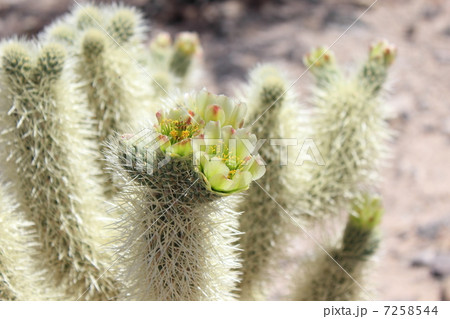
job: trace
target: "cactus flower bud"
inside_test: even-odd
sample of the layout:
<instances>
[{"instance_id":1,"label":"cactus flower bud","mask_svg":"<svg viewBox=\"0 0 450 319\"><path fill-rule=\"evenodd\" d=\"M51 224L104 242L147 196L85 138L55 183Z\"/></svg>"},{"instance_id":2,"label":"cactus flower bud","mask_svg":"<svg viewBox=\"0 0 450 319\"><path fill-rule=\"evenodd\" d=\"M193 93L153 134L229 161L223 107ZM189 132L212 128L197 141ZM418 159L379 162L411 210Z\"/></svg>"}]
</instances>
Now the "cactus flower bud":
<instances>
[{"instance_id":1,"label":"cactus flower bud","mask_svg":"<svg viewBox=\"0 0 450 319\"><path fill-rule=\"evenodd\" d=\"M380 198L376 197L371 197L365 194L360 197L355 199L352 206L353 212L350 216L350 220L353 225L361 229L367 230L371 230L380 224L382 217L384 213L381 202Z\"/></svg>"},{"instance_id":2,"label":"cactus flower bud","mask_svg":"<svg viewBox=\"0 0 450 319\"><path fill-rule=\"evenodd\" d=\"M187 73L191 64L193 56L197 53L201 52L200 42L196 33L186 32L181 32L177 37L174 44L174 50L173 55L170 61L170 69L177 77L183 78Z\"/></svg>"},{"instance_id":3,"label":"cactus flower bud","mask_svg":"<svg viewBox=\"0 0 450 319\"><path fill-rule=\"evenodd\" d=\"M312 73L316 78L318 84L320 85L325 83L329 83L334 76L338 74L338 68L336 64L336 60L333 52L328 50L324 47L319 47L304 56L303 61L305 65Z\"/></svg>"},{"instance_id":4,"label":"cactus flower bud","mask_svg":"<svg viewBox=\"0 0 450 319\"><path fill-rule=\"evenodd\" d=\"M324 47L318 47L309 53L304 56L303 61L306 67L310 67L311 69L318 68L326 68L332 66L334 66L336 62L334 54L332 51L326 51L328 50Z\"/></svg>"},{"instance_id":5,"label":"cactus flower bud","mask_svg":"<svg viewBox=\"0 0 450 319\"><path fill-rule=\"evenodd\" d=\"M185 55L189 55L191 56L196 53L199 48L199 43L200 45L199 39L197 34L192 32L181 32L177 37L175 41L175 49L180 51L181 52Z\"/></svg>"},{"instance_id":6,"label":"cactus flower bud","mask_svg":"<svg viewBox=\"0 0 450 319\"><path fill-rule=\"evenodd\" d=\"M166 32L161 32L163 33L159 33L151 42L150 45L150 49L153 50L163 48L161 49L170 48L172 44L172 40L170 34Z\"/></svg>"},{"instance_id":7,"label":"cactus flower bud","mask_svg":"<svg viewBox=\"0 0 450 319\"><path fill-rule=\"evenodd\" d=\"M382 65L386 66L390 66L394 61L396 57L397 53L397 48L392 44L385 40L383 40L371 45L369 51L369 60L377 61L382 63Z\"/></svg>"}]
</instances>

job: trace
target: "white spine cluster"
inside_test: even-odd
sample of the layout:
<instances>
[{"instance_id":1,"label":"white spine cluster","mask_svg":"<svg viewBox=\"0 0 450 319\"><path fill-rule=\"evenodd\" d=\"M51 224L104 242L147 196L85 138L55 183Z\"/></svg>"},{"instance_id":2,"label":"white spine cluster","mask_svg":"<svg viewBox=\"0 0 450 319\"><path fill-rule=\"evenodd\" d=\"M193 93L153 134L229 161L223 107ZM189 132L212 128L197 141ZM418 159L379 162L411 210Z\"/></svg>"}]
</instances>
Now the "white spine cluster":
<instances>
[{"instance_id":1,"label":"white spine cluster","mask_svg":"<svg viewBox=\"0 0 450 319\"><path fill-rule=\"evenodd\" d=\"M108 258L102 254L100 245L105 242L103 229L104 223L101 219L104 209L101 192L95 177L100 174L95 161L96 156L95 145L92 141L92 127L86 120L91 113L87 109L83 95L80 95L78 85L70 71L70 62L65 55L65 51L61 45L49 43L40 48L31 43L12 41L3 46L1 78L2 82L2 143L4 150L3 162L8 163L7 177L12 183L18 195L17 201L24 210L27 220L33 222L39 244L39 259L42 269L47 269L46 278L53 288L61 290L64 299L72 299L103 300L115 297L118 293L109 273L101 277L107 266Z\"/></svg>"},{"instance_id":2,"label":"white spine cluster","mask_svg":"<svg viewBox=\"0 0 450 319\"><path fill-rule=\"evenodd\" d=\"M109 156L110 167L121 176L125 185L119 195L121 205L116 209L124 215L119 227L124 237L120 255L125 299L142 300L230 300L234 298L232 291L238 280L238 263L236 243L238 214L231 208L234 200L215 195L206 188L203 181L193 168L190 158L173 159L158 169L156 165L164 160L162 154L156 155L155 162L140 158L135 147L126 146L119 142L112 144ZM142 145L151 144L153 140L149 137L141 140ZM153 172L146 171L149 167L156 168Z\"/></svg>"}]
</instances>

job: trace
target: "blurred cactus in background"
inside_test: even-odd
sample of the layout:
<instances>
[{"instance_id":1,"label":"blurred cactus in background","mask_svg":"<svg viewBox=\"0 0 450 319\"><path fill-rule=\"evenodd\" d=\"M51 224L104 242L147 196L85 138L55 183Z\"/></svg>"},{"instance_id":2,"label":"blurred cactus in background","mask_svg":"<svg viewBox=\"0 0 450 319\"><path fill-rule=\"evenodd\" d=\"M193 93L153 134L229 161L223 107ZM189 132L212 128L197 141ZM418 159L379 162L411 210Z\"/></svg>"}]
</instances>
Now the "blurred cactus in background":
<instances>
[{"instance_id":1,"label":"blurred cactus in background","mask_svg":"<svg viewBox=\"0 0 450 319\"><path fill-rule=\"evenodd\" d=\"M315 78L312 108L302 107L291 89L292 84L280 69L270 64L260 65L250 72L249 82L242 90L242 102L198 88L208 83L202 76L202 48L197 33L182 32L173 37L164 31L147 38L149 28L138 10L122 5L89 5L77 5L71 12L52 23L33 42L12 38L1 42L0 97L0 133L2 182L0 188L0 300L268 300L272 275L285 254L295 227L338 217L341 212L350 212L342 238L324 256L319 250L308 261L299 263L290 300L357 300L367 297L353 280L365 282L370 259L375 253L380 239L378 228L382 215L381 199L374 195L389 136L383 100L388 70L396 56L396 49L385 41L371 45L367 59L357 71L349 75L341 70L333 53L322 46L306 55L303 62ZM288 151L292 138L300 147L305 137L313 139L325 161L325 166L310 162L297 166Z\"/></svg>"},{"instance_id":2,"label":"blurred cactus in background","mask_svg":"<svg viewBox=\"0 0 450 319\"><path fill-rule=\"evenodd\" d=\"M266 164L266 174L250 189L246 198L238 208L243 212L239 219L241 235L239 241L240 246L243 250L241 254L242 262L242 277L238 287L241 300L262 300L266 298L267 282L270 278L270 270L273 270L274 264L282 254L287 234L288 219L280 207L288 207L292 195L286 187L286 183L288 163L282 163L283 157L279 150L281 145L272 145L273 139L277 139L283 136L283 117L292 110L293 99L290 94L284 94L289 84L277 68L271 65L262 65L250 72L250 82L244 95L251 113L249 117L252 128L259 137L266 140L259 151ZM269 191L274 200L265 193Z\"/></svg>"},{"instance_id":3,"label":"blurred cactus in background","mask_svg":"<svg viewBox=\"0 0 450 319\"><path fill-rule=\"evenodd\" d=\"M293 300L326 301L342 301L370 299L370 295L360 286L365 280L365 274L368 269L367 265L379 245L379 235L376 228L380 222L383 212L379 198L365 194L353 201L351 212L340 243L330 249L326 249L327 253L319 252L319 257L302 264L298 270L299 278L294 280L295 288L292 298Z\"/></svg>"},{"instance_id":4,"label":"blurred cactus in background","mask_svg":"<svg viewBox=\"0 0 450 319\"><path fill-rule=\"evenodd\" d=\"M86 6L75 9L73 13L66 16L47 28L45 37L58 40L69 45L69 52L74 58L73 70L82 88L83 93L87 93L89 110L94 110L93 119L97 126L99 151L99 159L104 149L107 138L116 132L120 132L132 127L151 109L150 100L152 89L143 66L136 62L142 49L146 27L139 12L131 8L119 6L105 7ZM106 170L104 159L100 161L104 174L105 194L110 198L115 192L113 178ZM69 43L67 34L71 35Z\"/></svg>"},{"instance_id":5,"label":"blurred cactus in background","mask_svg":"<svg viewBox=\"0 0 450 319\"><path fill-rule=\"evenodd\" d=\"M313 90L313 99L314 107L312 111L310 131L322 155L326 160L325 166L313 165L307 172L304 183L300 184L302 200L300 206L307 210L314 212L318 216L327 216L348 208L349 201L358 196L361 190L367 187L371 187L379 178L379 171L382 159L387 155L386 144L390 137L390 133L386 123L387 112L382 103L381 89L386 77L387 69L391 63L385 63L385 59L393 60L395 50L391 49L391 56L380 59L374 50L378 51L380 43L370 49L369 56L361 71L347 77L339 70L332 53L327 52L320 48L307 55L304 61L310 69L316 80L316 86ZM316 62L311 60L317 56Z\"/></svg>"}]
</instances>

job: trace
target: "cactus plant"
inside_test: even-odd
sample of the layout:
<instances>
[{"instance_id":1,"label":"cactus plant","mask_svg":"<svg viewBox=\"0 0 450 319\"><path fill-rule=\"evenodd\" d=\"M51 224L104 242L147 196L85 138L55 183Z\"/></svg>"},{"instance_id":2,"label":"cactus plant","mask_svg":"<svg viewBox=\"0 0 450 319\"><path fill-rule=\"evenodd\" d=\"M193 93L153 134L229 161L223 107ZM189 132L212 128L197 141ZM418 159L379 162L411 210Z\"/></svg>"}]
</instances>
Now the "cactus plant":
<instances>
[{"instance_id":1,"label":"cactus plant","mask_svg":"<svg viewBox=\"0 0 450 319\"><path fill-rule=\"evenodd\" d=\"M199 52L200 48L199 44L199 40L197 34L189 32L182 32L176 37L174 45L174 50L169 63L170 68L171 72L180 78L185 78L190 68L192 63L193 55Z\"/></svg>"},{"instance_id":2,"label":"cactus plant","mask_svg":"<svg viewBox=\"0 0 450 319\"><path fill-rule=\"evenodd\" d=\"M381 161L387 152L385 142L389 139L390 133L386 123L387 113L380 101L381 86L386 79L387 69L394 59L396 50L390 49L384 49L383 54L380 58L380 43L371 48L367 61L359 72L349 78L345 77L334 65L334 59L329 59L321 63L313 63L306 59L318 82L314 94L314 101L315 109L311 122L311 130L314 140L326 162L325 166L313 165L308 168L309 177L305 178L301 206L308 210L313 211L318 216L325 216L347 207L348 200L357 197L363 187L372 185L377 179Z\"/></svg>"},{"instance_id":3,"label":"cactus plant","mask_svg":"<svg viewBox=\"0 0 450 319\"><path fill-rule=\"evenodd\" d=\"M254 136L242 128L245 106L234 102L224 96L217 96L205 91L178 98L177 107L157 114L158 123L153 130L145 130L135 135L125 135L111 149L109 160L113 169L122 176L126 185L120 194L123 205L118 209L125 212L121 229L125 238L121 256L125 259L126 271L123 275L125 290L129 298L141 300L229 300L234 297L232 291L237 281L239 264L235 244L238 213L233 210L234 198L225 196L238 193L248 188L251 181L260 177L265 172L257 156L251 155L251 151L245 147L243 139L255 140Z\"/></svg>"},{"instance_id":4,"label":"cactus plant","mask_svg":"<svg viewBox=\"0 0 450 319\"><path fill-rule=\"evenodd\" d=\"M285 240L289 228L289 223L278 205L285 207L290 206L289 200L292 196L286 186L287 163L283 163L279 149L280 145L272 145L273 139L279 139L283 136L284 116L290 108L293 100L291 94L284 94L288 87L288 83L278 69L271 65L260 65L250 73L250 82L245 94L248 106L251 112L249 122L253 124L252 128L259 137L267 139L259 150L261 155L266 163L266 174L251 188L238 209L244 213L239 216L239 229L242 233L239 240L242 262L242 277L238 287L241 300L262 300L266 298L266 287L271 271L285 245ZM266 191L270 192L272 198L267 195Z\"/></svg>"},{"instance_id":5,"label":"cactus plant","mask_svg":"<svg viewBox=\"0 0 450 319\"><path fill-rule=\"evenodd\" d=\"M272 65L261 65L251 73L244 99L249 108L250 127L244 127L246 106L227 97L206 92L185 93L187 89L203 82L193 80L198 71L202 50L196 33L182 32L173 41L168 33L159 33L145 45L147 27L140 12L122 5L77 4L74 10L48 27L34 43L15 39L1 43L0 94L1 162L7 184L0 183L0 299L13 300L48 299L107 300L116 299L157 300L262 300L267 298L269 280L284 249L293 226L284 214L289 211L298 223L351 210L341 241L331 247L329 256L317 255L301 265L292 296L296 300L352 300L363 298L353 280L362 281L378 243L377 227L382 213L380 200L364 193L374 186L389 133L385 123L386 113L381 104L388 70L396 55L396 49L385 41L372 45L368 57L359 70L349 76L339 68L333 53L322 46L304 57L304 62L316 79L312 112L300 108L284 75ZM296 167L284 151L293 141L280 145L276 139L312 137L326 162L325 166L309 163ZM114 247L118 258L113 262L105 244L114 235L105 224L105 211L110 202L114 207L112 214L119 235ZM135 134L116 135L128 131Z\"/></svg>"},{"instance_id":6,"label":"cactus plant","mask_svg":"<svg viewBox=\"0 0 450 319\"><path fill-rule=\"evenodd\" d=\"M71 72L67 72L70 63L62 46L56 43L49 43L39 47L29 42L11 40L3 45L1 77L2 85L2 142L7 158L2 159L10 164L6 177L18 188L18 202L25 210L26 218L35 225L39 244L39 257L42 269L47 269L46 278L55 290L62 289L63 299L75 299L83 295L83 299L98 300L112 298L118 293L113 280L107 275L99 278L106 268L108 259L98 252L97 246L105 242L95 237L105 234L101 230L103 223L99 219L104 208L101 197L101 191L96 182L96 175L100 174L95 162L94 144L89 140L93 131L84 118L89 113L82 97L76 89L77 85Z\"/></svg>"},{"instance_id":7,"label":"cactus plant","mask_svg":"<svg viewBox=\"0 0 450 319\"><path fill-rule=\"evenodd\" d=\"M119 131L123 131L135 125L140 119L145 118L151 107L152 88L149 84L151 77L138 60L143 46L142 44L146 27L139 12L132 8L114 5L101 7L89 6L74 9L72 13L60 21L56 22L45 31L45 38L66 42L70 39L69 43L70 52L75 58L74 71L81 86L82 91L87 92L89 109L94 111L93 120L97 123L99 156L103 172L105 194L110 197L116 192L113 181L113 177L107 173L105 163L100 154L105 149L104 144L108 137Z\"/></svg>"},{"instance_id":8,"label":"cactus plant","mask_svg":"<svg viewBox=\"0 0 450 319\"><path fill-rule=\"evenodd\" d=\"M316 85L320 87L328 84L333 82L334 78L342 75L336 63L336 58L333 52L328 50L324 47L318 47L305 55L303 59L304 64L313 75L316 81Z\"/></svg>"},{"instance_id":9,"label":"cactus plant","mask_svg":"<svg viewBox=\"0 0 450 319\"><path fill-rule=\"evenodd\" d=\"M195 82L199 72L201 73L201 60L202 50L197 33L191 32L182 32L177 35L173 44L169 33L160 33L152 40L149 46L149 50L150 54L146 63L151 71L155 80L153 84L156 97L165 96L163 93L169 93L179 89L187 89L196 87Z\"/></svg>"},{"instance_id":10,"label":"cactus plant","mask_svg":"<svg viewBox=\"0 0 450 319\"><path fill-rule=\"evenodd\" d=\"M321 254L316 258L300 264L298 271L299 277L294 281L296 285L291 298L295 300L328 301L344 301L370 299L370 295L360 286L364 279L368 268L367 264L376 251L379 244L379 236L377 231L383 212L380 199L376 196L365 194L353 199L352 211L349 215L347 224L340 244L327 250L329 255Z\"/></svg>"}]
</instances>

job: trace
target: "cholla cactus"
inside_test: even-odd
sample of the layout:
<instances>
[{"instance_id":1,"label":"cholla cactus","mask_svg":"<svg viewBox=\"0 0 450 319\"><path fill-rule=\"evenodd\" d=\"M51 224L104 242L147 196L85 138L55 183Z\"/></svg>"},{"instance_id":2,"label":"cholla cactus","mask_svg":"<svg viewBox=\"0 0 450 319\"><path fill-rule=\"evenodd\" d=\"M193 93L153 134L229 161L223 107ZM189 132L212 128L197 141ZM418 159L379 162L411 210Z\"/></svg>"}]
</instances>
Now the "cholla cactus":
<instances>
[{"instance_id":1,"label":"cholla cactus","mask_svg":"<svg viewBox=\"0 0 450 319\"><path fill-rule=\"evenodd\" d=\"M322 255L301 265L298 271L301 275L295 282L296 286L292 296L293 300L328 301L341 301L358 300L370 298L360 285L365 279L364 274L367 270L368 262L375 253L379 243L379 238L376 228L380 222L383 212L379 198L364 194L353 201L352 210L345 228L341 243L336 247L328 250L330 256Z\"/></svg>"},{"instance_id":2,"label":"cholla cactus","mask_svg":"<svg viewBox=\"0 0 450 319\"><path fill-rule=\"evenodd\" d=\"M160 33L152 40L149 46L150 55L147 63L155 81L154 85L155 91L157 97L162 96L166 93L180 88L187 89L185 88L195 87L194 80L197 76L194 74L200 70L202 50L197 33L187 32L182 32L177 35L173 44L169 33Z\"/></svg>"},{"instance_id":3,"label":"cholla cactus","mask_svg":"<svg viewBox=\"0 0 450 319\"><path fill-rule=\"evenodd\" d=\"M32 223L27 221L14 200L10 193L12 188L11 185L0 184L0 287L0 301L27 300L42 300L46 299L43 287L45 286L43 280L42 271L36 268L35 258L38 251L35 230Z\"/></svg>"},{"instance_id":4,"label":"cholla cactus","mask_svg":"<svg viewBox=\"0 0 450 319\"><path fill-rule=\"evenodd\" d=\"M224 96L217 96L204 91L177 100L178 107L157 114L158 123L153 130L145 130L135 135L125 135L111 149L109 160L114 170L121 174L126 184L121 194L123 221L121 229L125 238L122 254L126 265L123 277L127 298L142 300L229 300L234 297L232 291L237 281L239 264L235 245L238 214L232 208L234 198L225 196L238 193L248 188L251 181L260 177L265 171L258 156L251 155L252 150L245 147L244 138L254 142L255 137L242 128L245 106L234 102Z\"/></svg>"},{"instance_id":5,"label":"cholla cactus","mask_svg":"<svg viewBox=\"0 0 450 319\"><path fill-rule=\"evenodd\" d=\"M177 83L176 76L171 73L169 67L171 57L173 49L172 40L170 34L163 31L153 38L149 45L149 55L147 63L150 67L154 79L153 84L155 98L165 97L166 93L174 91L176 83Z\"/></svg>"},{"instance_id":6,"label":"cholla cactus","mask_svg":"<svg viewBox=\"0 0 450 319\"><path fill-rule=\"evenodd\" d=\"M318 82L327 77L328 84L322 86L319 82L315 91L314 102L316 108L312 120L312 129L314 141L318 147L325 161L325 166L313 165L309 170L309 175L305 180L301 193L303 202L301 206L308 210L312 211L319 216L337 212L341 209L346 207L347 200L356 197L360 191L361 187L372 185L378 178L378 170L382 159L387 152L385 144L390 135L386 122L387 112L380 103L379 92L381 85L385 80L387 69L394 58L394 50L385 51L383 58L378 57L379 45L371 49L368 60L365 64L361 72L350 78L346 78L339 72L332 71L332 77L321 74L334 67L315 69L314 64L311 69L318 78ZM374 84L377 89L374 92Z\"/></svg>"},{"instance_id":7,"label":"cholla cactus","mask_svg":"<svg viewBox=\"0 0 450 319\"><path fill-rule=\"evenodd\" d=\"M387 77L387 72L388 68L394 61L396 57L397 53L396 47L384 40L373 44L370 47L369 54L369 58L363 66L358 76L361 81L361 86L371 90L374 95L377 95L380 91Z\"/></svg>"},{"instance_id":8,"label":"cholla cactus","mask_svg":"<svg viewBox=\"0 0 450 319\"><path fill-rule=\"evenodd\" d=\"M317 86L323 86L328 84L333 81L334 78L340 75L340 71L336 64L336 59L333 52L328 51L325 47L320 47L309 52L311 53L306 54L303 60L304 65L307 67L314 76L316 80Z\"/></svg>"},{"instance_id":9,"label":"cholla cactus","mask_svg":"<svg viewBox=\"0 0 450 319\"><path fill-rule=\"evenodd\" d=\"M12 41L2 46L2 68L1 72L2 98L2 142L7 158L2 159L10 165L6 171L18 194L17 199L27 218L36 228L41 268L47 270L46 279L54 289L62 289L63 299L77 299L102 300L115 297L118 293L108 273L101 277L106 268L109 259L98 253L98 245L104 244L102 227L104 223L98 220L104 207L101 200L101 190L97 187L95 176L100 173L95 163L95 144L89 141L92 128L85 121L86 114L90 114L86 107L84 97L76 90L77 85L68 69L70 66L64 49L60 44L50 43L39 49L31 43Z\"/></svg>"},{"instance_id":10,"label":"cholla cactus","mask_svg":"<svg viewBox=\"0 0 450 319\"><path fill-rule=\"evenodd\" d=\"M270 65L261 65L250 73L250 82L246 93L248 106L251 111L250 117L253 124L252 128L260 138L267 139L259 151L267 165L266 174L251 188L239 207L243 213L239 218L241 235L239 239L243 264L242 269L243 275L238 286L241 300L263 300L266 296L265 286L270 277L270 273L279 254L283 249L288 227L285 214L280 208L278 204L287 209L289 205L288 200L290 195L286 185L287 162L283 163L280 152L280 145L272 145L273 139L281 139L283 135L283 116L288 113L284 112L291 107L292 97L288 94L284 94L288 87L288 83L276 68ZM277 202L267 195L267 190Z\"/></svg>"},{"instance_id":11,"label":"cholla cactus","mask_svg":"<svg viewBox=\"0 0 450 319\"><path fill-rule=\"evenodd\" d=\"M193 56L201 50L197 34L189 32L182 32L176 37L174 45L174 51L172 56L170 60L170 69L177 77L184 78L188 72L191 65Z\"/></svg>"},{"instance_id":12,"label":"cholla cactus","mask_svg":"<svg viewBox=\"0 0 450 319\"><path fill-rule=\"evenodd\" d=\"M99 151L103 152L106 139L113 134L135 126L137 122L146 117L151 109L152 88L149 84L151 77L138 60L143 51L144 32L146 28L140 13L132 8L114 5L102 7L88 6L75 9L73 13L48 28L46 32L48 38L69 42L70 51L75 57L74 71L81 86L81 90L87 93L88 97L89 109L94 111L94 119L97 124ZM115 192L112 176L105 172L104 176L105 195L112 196ZM105 162L101 159L102 168L105 168Z\"/></svg>"}]
</instances>

